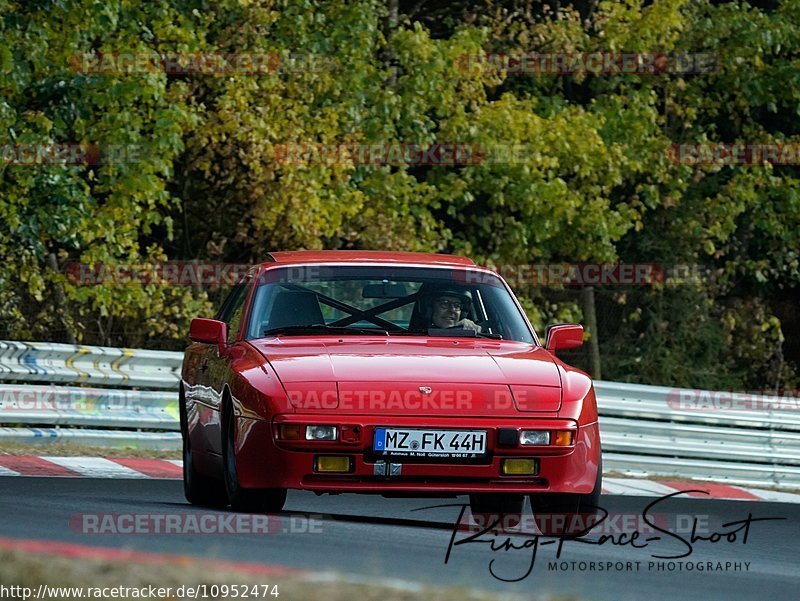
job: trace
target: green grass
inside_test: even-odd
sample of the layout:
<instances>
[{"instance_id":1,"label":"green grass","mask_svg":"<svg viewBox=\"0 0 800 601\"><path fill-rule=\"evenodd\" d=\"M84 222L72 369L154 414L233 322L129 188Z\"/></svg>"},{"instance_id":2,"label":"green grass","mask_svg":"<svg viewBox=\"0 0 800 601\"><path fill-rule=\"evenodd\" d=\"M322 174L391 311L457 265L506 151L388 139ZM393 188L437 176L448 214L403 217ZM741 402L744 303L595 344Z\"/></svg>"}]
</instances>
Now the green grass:
<instances>
[{"instance_id":1,"label":"green grass","mask_svg":"<svg viewBox=\"0 0 800 601\"><path fill-rule=\"evenodd\" d=\"M180 459L182 455L180 450L164 451L129 448L115 448L97 447L67 442L60 442L43 445L34 445L11 442L1 442L0 447L0 455L17 455L56 456L125 457L165 459Z\"/></svg>"},{"instance_id":2,"label":"green grass","mask_svg":"<svg viewBox=\"0 0 800 601\"><path fill-rule=\"evenodd\" d=\"M497 594L457 587L434 587L396 581L356 581L330 573L320 573L307 576L260 576L218 568L209 562L176 556L174 561L165 561L154 564L139 564L134 561L116 562L101 560L74 559L46 554L37 554L13 550L0 550L0 585L29 587L35 591L41 584L60 587L120 587L172 587L173 600L178 587L206 585L208 593L212 585L238 585L240 591L242 586L268 585L271 593L273 585L277 585L279 596L258 597L275 600L336 601L409 601L415 600L434 601L488 601L493 599L548 601L569 601L562 597ZM207 599L225 598L208 596Z\"/></svg>"}]
</instances>

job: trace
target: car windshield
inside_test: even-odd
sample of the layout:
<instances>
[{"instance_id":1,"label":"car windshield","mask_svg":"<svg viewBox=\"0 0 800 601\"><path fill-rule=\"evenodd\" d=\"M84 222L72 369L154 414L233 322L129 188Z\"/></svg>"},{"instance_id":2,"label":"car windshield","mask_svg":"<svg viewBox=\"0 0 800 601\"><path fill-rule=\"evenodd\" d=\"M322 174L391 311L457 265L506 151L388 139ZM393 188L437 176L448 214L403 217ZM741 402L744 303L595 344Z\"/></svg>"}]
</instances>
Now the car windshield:
<instances>
[{"instance_id":1,"label":"car windshield","mask_svg":"<svg viewBox=\"0 0 800 601\"><path fill-rule=\"evenodd\" d=\"M277 335L315 335L372 334L384 336L410 335L482 337L535 343L535 339L519 308L500 279L495 275L476 270L458 269L380 266L344 266L311 265L269 269L262 276L255 294L247 329L248 339Z\"/></svg>"}]
</instances>

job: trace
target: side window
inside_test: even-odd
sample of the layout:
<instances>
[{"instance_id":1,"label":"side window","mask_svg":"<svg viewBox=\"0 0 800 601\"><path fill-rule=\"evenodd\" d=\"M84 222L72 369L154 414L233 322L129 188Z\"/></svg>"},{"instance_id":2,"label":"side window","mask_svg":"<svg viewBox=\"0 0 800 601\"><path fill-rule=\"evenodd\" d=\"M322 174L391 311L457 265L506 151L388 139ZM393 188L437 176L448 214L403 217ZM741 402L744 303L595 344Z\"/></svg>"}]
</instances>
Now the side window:
<instances>
[{"instance_id":1,"label":"side window","mask_svg":"<svg viewBox=\"0 0 800 601\"><path fill-rule=\"evenodd\" d=\"M269 326L268 321L275 298L280 287L274 285L267 284L258 286L255 292L251 312L251 317L249 321L249 330L247 333L247 339L253 339L262 337L264 332Z\"/></svg>"},{"instance_id":2,"label":"side window","mask_svg":"<svg viewBox=\"0 0 800 601\"><path fill-rule=\"evenodd\" d=\"M240 295L240 299L234 308L227 327L227 343L229 344L233 343L239 330L244 309L244 302L246 298L246 293Z\"/></svg>"},{"instance_id":3,"label":"side window","mask_svg":"<svg viewBox=\"0 0 800 601\"><path fill-rule=\"evenodd\" d=\"M234 341L238 332L243 313L245 301L247 297L248 285L247 281L236 285L224 303L216 319L227 323L227 341L229 345Z\"/></svg>"}]
</instances>

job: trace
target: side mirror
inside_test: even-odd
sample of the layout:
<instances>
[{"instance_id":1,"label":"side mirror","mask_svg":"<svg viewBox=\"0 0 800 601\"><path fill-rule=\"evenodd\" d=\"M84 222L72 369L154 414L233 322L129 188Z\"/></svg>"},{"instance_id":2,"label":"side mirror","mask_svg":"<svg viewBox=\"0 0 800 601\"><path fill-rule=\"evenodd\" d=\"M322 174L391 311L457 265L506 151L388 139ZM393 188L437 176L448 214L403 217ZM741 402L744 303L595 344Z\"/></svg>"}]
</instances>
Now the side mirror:
<instances>
[{"instance_id":1,"label":"side mirror","mask_svg":"<svg viewBox=\"0 0 800 601\"><path fill-rule=\"evenodd\" d=\"M220 353L225 350L227 342L227 326L224 322L212 319L200 318L194 318L191 322L190 326L189 337L193 342L212 344L216 344Z\"/></svg>"},{"instance_id":2,"label":"side mirror","mask_svg":"<svg viewBox=\"0 0 800 601\"><path fill-rule=\"evenodd\" d=\"M547 351L553 353L557 350L562 350L580 347L583 343L583 326L576 324L556 324L548 327L546 331L546 342L545 347Z\"/></svg>"}]
</instances>

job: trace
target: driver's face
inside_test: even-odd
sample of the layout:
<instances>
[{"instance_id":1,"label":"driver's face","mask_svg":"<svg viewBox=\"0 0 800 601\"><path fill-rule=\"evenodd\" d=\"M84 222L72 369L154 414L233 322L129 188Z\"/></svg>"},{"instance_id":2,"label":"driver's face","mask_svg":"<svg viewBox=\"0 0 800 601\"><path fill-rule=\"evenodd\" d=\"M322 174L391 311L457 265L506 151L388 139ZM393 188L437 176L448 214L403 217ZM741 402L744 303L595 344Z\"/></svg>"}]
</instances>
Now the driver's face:
<instances>
[{"instance_id":1,"label":"driver's face","mask_svg":"<svg viewBox=\"0 0 800 601\"><path fill-rule=\"evenodd\" d=\"M433 301L432 321L435 326L441 328L449 328L455 326L460 317L462 300L460 298L451 296L444 295L435 298Z\"/></svg>"}]
</instances>

